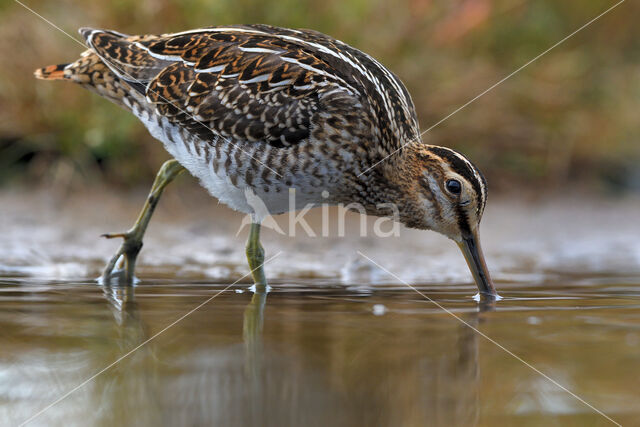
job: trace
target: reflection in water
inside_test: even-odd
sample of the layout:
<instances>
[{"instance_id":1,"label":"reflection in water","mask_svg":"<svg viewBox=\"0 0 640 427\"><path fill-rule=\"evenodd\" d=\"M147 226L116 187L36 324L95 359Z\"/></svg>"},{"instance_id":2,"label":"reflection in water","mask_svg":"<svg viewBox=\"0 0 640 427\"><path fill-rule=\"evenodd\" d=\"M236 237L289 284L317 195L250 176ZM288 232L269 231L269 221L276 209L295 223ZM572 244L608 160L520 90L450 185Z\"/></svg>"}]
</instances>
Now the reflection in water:
<instances>
[{"instance_id":1,"label":"reflection in water","mask_svg":"<svg viewBox=\"0 0 640 427\"><path fill-rule=\"evenodd\" d=\"M249 378L256 379L261 369L260 363L262 355L262 335L264 323L264 312L267 296L267 292L257 292L253 294L250 302L244 311L243 326L243 338L246 350L246 370Z\"/></svg>"},{"instance_id":2,"label":"reflection in water","mask_svg":"<svg viewBox=\"0 0 640 427\"><path fill-rule=\"evenodd\" d=\"M312 331L281 324L264 339L264 317L267 293L254 293L242 313L242 347L232 346L221 353L215 349L208 353L183 354L189 361L181 367L188 371L197 367L200 372L197 382L169 381L162 386L158 382L158 361L148 344L131 355L124 368L116 366L96 380L95 395L100 397L100 421L110 424L135 420L137 424L153 425L162 420L189 425L195 420L213 422L217 425L285 425L302 423L306 425L349 425L380 422L407 425L429 423L437 425L475 425L478 417L478 335L460 323L446 340L446 351L430 352L430 342L411 329L365 338L369 331L347 324L348 334L319 325L319 339L328 342L328 347L317 346L308 335ZM105 287L104 292L111 305L120 338L111 345L123 353L148 339L147 328L141 320L134 287ZM411 340L414 348L409 351L405 348L385 349L387 345L396 346L394 333L401 334L402 340ZM344 321L341 313L330 313L326 320L331 323ZM476 327L478 320L478 313L473 313L464 320ZM287 315L304 321L304 312L295 310ZM166 402L168 389L174 395L171 402ZM285 348L278 348L280 340ZM393 342L386 343L385 336Z\"/></svg>"},{"instance_id":3,"label":"reflection in water","mask_svg":"<svg viewBox=\"0 0 640 427\"><path fill-rule=\"evenodd\" d=\"M162 405L158 387L158 372L157 361L149 345L139 346L149 338L148 328L141 319L139 307L135 295L136 287L106 284L102 287L115 321L115 337L106 344L105 348L93 350L100 353L95 359L103 363L110 359L114 361L136 347L140 347L120 362L116 364L103 374L96 377L92 392L95 396L97 421L103 425L160 425L162 420Z\"/></svg>"},{"instance_id":4,"label":"reflection in water","mask_svg":"<svg viewBox=\"0 0 640 427\"><path fill-rule=\"evenodd\" d=\"M263 357L263 342L264 310L267 296L267 292L257 292L253 294L250 302L244 311L243 326L243 337L245 348L245 373L247 377L249 393L249 402L251 406L250 417L251 425L261 425L267 414L264 407L265 399L265 394L269 393L264 384L264 369L262 361Z\"/></svg>"},{"instance_id":5,"label":"reflection in water","mask_svg":"<svg viewBox=\"0 0 640 427\"><path fill-rule=\"evenodd\" d=\"M240 426L465 425L532 423L573 419L577 425L599 423L598 414L586 412L583 405L486 341L472 330L409 290L388 288L365 295L337 286L310 289L303 285L281 285L268 295L225 292L143 346L45 412L34 425L197 425ZM97 286L90 283L39 283L0 281L0 424L18 424L141 344L223 288L225 284L145 283L137 287ZM605 285L597 294L592 287L583 298L548 298L549 289L521 298L510 297L493 306L479 306L461 293L430 293L437 302L545 372L552 373L579 395L587 395L580 385L588 384L590 403L606 412L625 407L632 414L637 400L637 375L639 341L637 299L613 294ZM586 342L593 351L584 352ZM382 304L386 310L372 310ZM624 424L623 416L613 417Z\"/></svg>"},{"instance_id":6,"label":"reflection in water","mask_svg":"<svg viewBox=\"0 0 640 427\"><path fill-rule=\"evenodd\" d=\"M291 254L270 264L270 275L295 280L297 284L279 284L268 296L225 292L46 411L33 425L214 425L218 426L489 425L608 425L602 417L406 287L388 284L386 274L345 259L358 248L407 281L427 284L418 289L624 425L636 425L640 419L638 385L640 374L640 251L637 215L638 200L612 204L586 199L579 203L492 204L493 214L487 214L484 231L491 236L488 257L504 298L495 306L479 306L469 298L468 271L456 249L434 236L406 232L400 240L279 238L274 244ZM224 230L226 210L215 212L220 221L202 223L202 211L176 210L157 231L154 244L147 245L140 276L153 279L134 288L99 287L92 281L50 281L42 278L94 277L103 267L103 256L113 250L112 242L95 242L96 235L130 221L127 213L139 209L138 201L127 210L119 203L83 202L83 206L96 206L111 225L95 222L96 214L85 215L70 202L68 215L59 215L60 205L37 204L5 197L0 255L0 411L0 425L17 425L53 402L215 294L246 269L244 252L234 239L235 227Z\"/></svg>"}]
</instances>

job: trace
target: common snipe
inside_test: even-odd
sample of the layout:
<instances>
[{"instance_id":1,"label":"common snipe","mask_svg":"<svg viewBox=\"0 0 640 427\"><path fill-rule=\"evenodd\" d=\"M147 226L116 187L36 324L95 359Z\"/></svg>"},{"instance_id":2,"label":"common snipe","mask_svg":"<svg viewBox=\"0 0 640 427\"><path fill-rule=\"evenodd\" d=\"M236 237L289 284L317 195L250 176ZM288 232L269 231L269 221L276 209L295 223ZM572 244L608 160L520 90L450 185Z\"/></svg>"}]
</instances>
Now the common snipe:
<instances>
[{"instance_id":1,"label":"common snipe","mask_svg":"<svg viewBox=\"0 0 640 427\"><path fill-rule=\"evenodd\" d=\"M435 230L456 241L462 250L481 294L490 297L496 296L479 244L478 227L487 199L487 183L478 169L465 157L450 149L421 143L414 105L404 85L396 76L369 55L319 32L257 25L201 28L174 34L131 36L108 30L80 29L89 49L74 63L46 67L36 71L36 78L72 80L134 113L174 158L162 166L144 208L134 227L126 233L106 235L124 237L124 242L103 272L107 279L122 258L125 275L130 281L146 227L165 185L186 168L215 197L232 208L255 216L246 251L255 282L260 289L267 286L263 270L264 254L259 238L261 217L246 200L247 189L262 199L269 213L278 214L310 204L361 204L368 215L390 216L390 205L398 206L398 220L410 228ZM296 189L295 207L289 206L289 189Z\"/></svg>"}]
</instances>

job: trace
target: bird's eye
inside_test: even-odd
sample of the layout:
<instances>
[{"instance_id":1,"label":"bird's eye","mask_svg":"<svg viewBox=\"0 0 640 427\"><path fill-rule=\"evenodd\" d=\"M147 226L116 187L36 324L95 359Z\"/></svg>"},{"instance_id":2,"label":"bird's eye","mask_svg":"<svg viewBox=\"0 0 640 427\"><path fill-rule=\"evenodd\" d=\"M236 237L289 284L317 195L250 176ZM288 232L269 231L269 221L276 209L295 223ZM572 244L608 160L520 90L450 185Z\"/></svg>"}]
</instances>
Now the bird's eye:
<instances>
[{"instance_id":1,"label":"bird's eye","mask_svg":"<svg viewBox=\"0 0 640 427\"><path fill-rule=\"evenodd\" d=\"M461 193L461 189L462 189L461 183L457 180L453 179L451 179L446 182L446 189L451 193L457 195Z\"/></svg>"}]
</instances>

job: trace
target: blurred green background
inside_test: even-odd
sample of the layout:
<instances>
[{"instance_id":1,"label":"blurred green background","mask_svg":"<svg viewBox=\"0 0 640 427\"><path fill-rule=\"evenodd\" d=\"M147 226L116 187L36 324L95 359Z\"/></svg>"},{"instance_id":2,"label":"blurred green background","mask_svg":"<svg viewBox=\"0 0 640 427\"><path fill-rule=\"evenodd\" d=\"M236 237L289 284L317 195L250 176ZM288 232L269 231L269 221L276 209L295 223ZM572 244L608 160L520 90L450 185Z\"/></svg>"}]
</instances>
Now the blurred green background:
<instances>
[{"instance_id":1,"label":"blurred green background","mask_svg":"<svg viewBox=\"0 0 640 427\"><path fill-rule=\"evenodd\" d=\"M24 3L78 39L77 28L83 26L114 29L128 33L166 33L204 26L244 23L265 23L287 27L310 28L327 33L373 55L403 79L415 101L422 130L435 123L616 3L603 0L326 0L322 1L286 0L119 0L107 2L25 0ZM638 117L640 94L640 3L629 0L426 134L425 141L460 149L484 170L492 188L504 191L562 191L579 189L605 193L640 192L640 127ZM83 47L12 0L0 1L0 186L35 185L86 186L98 182L124 188L148 184L167 154L134 117L109 102L69 83L37 81L31 75L36 67L74 61Z\"/></svg>"}]
</instances>

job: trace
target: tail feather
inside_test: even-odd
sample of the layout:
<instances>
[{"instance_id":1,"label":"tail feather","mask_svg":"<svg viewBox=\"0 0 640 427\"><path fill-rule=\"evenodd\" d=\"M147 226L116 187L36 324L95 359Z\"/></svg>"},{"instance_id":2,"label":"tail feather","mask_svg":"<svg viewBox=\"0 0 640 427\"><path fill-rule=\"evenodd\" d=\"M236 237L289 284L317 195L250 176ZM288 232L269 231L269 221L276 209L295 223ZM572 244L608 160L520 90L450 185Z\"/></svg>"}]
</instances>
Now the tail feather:
<instances>
[{"instance_id":1,"label":"tail feather","mask_svg":"<svg viewBox=\"0 0 640 427\"><path fill-rule=\"evenodd\" d=\"M118 77L128 82L146 83L153 79L165 68L175 62L154 56L144 47L139 43L144 39L153 38L157 36L131 36L110 30L103 30L88 28L80 28L80 33L85 39L86 43Z\"/></svg>"},{"instance_id":2,"label":"tail feather","mask_svg":"<svg viewBox=\"0 0 640 427\"><path fill-rule=\"evenodd\" d=\"M136 96L145 94L148 82L154 78L167 66L174 62L152 56L147 50L136 43L141 40L154 38L157 36L130 36L112 31L83 28L79 31L86 40L89 49L82 53L80 58L74 62L68 64L52 65L36 70L34 74L36 78L46 80L67 80L81 85L120 105L124 105L123 100L126 95Z\"/></svg>"},{"instance_id":3,"label":"tail feather","mask_svg":"<svg viewBox=\"0 0 640 427\"><path fill-rule=\"evenodd\" d=\"M68 72L65 76L65 70L69 64L60 64L56 65L51 65L38 69L34 72L34 76L39 79L47 80L51 80L68 79L69 77Z\"/></svg>"},{"instance_id":4,"label":"tail feather","mask_svg":"<svg viewBox=\"0 0 640 427\"><path fill-rule=\"evenodd\" d=\"M126 108L123 99L135 92L139 92L144 94L144 87L139 87L134 83L127 83L123 81L115 74L110 69L96 53L89 49L83 53L79 59L72 63L68 64L53 65L36 70L34 74L36 78L47 80L58 80L60 79L79 84L87 89L97 93L115 103Z\"/></svg>"}]
</instances>

